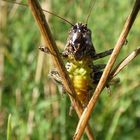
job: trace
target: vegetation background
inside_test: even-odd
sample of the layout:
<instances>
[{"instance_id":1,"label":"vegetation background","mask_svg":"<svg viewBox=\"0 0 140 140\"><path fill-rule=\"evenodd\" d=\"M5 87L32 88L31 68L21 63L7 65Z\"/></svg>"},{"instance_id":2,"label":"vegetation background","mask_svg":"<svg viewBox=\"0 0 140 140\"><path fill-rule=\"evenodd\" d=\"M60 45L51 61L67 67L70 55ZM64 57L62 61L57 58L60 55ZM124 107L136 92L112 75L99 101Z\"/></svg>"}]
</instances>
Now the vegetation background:
<instances>
[{"instance_id":1,"label":"vegetation background","mask_svg":"<svg viewBox=\"0 0 140 140\"><path fill-rule=\"evenodd\" d=\"M38 29L29 9L22 6L10 4L1 0L0 3L0 56L0 140L6 140L7 119L10 113L12 116L12 133L11 140L70 140L75 130L78 120L76 113L74 111L72 116L69 116L69 112L70 102L67 95L61 95L62 91L48 76L48 73L53 66L50 55L46 55L39 51L38 48L43 42ZM91 125L97 140L140 140L140 79L139 56L130 65L117 76L120 78L120 84L111 87L112 96L109 96L106 90L104 90L90 120ZM113 47L123 27L124 23L132 8L135 0L124 1L112 0L104 0L102 1L97 1L93 9L89 19L88 26L92 31L93 42L97 52L100 52ZM43 8L52 11L74 23L79 22L85 22L88 13L90 0L46 0L41 1ZM50 27L61 52L64 48L70 27L68 24L53 16L47 14L46 17L48 19ZM117 63L140 45L140 17L138 17L128 37L128 42L122 50L117 61ZM106 63L108 58L106 58L95 62L98 63ZM83 140L88 139L84 135ZM26 4L26 1L20 1Z\"/></svg>"}]
</instances>

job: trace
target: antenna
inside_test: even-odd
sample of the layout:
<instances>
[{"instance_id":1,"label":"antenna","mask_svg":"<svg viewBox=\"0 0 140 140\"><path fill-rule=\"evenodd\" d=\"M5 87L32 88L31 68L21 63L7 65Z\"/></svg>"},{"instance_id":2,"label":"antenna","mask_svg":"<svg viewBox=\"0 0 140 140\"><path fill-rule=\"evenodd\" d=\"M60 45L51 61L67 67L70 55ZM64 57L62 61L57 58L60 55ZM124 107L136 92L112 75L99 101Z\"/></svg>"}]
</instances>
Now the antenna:
<instances>
[{"instance_id":1,"label":"antenna","mask_svg":"<svg viewBox=\"0 0 140 140\"><path fill-rule=\"evenodd\" d=\"M89 17L90 17L91 13L92 10L95 4L96 0L90 0L90 7L88 13L88 15L86 19L86 23L85 21L86 25L87 25Z\"/></svg>"},{"instance_id":2,"label":"antenna","mask_svg":"<svg viewBox=\"0 0 140 140\"><path fill-rule=\"evenodd\" d=\"M74 24L73 24L69 21L58 15L54 13L44 9L41 10L52 15L64 21L72 26L74 26ZM26 4L20 3L15 1L3 0L1 1L3 1L16 4L23 6L27 8L29 6Z\"/></svg>"}]
</instances>

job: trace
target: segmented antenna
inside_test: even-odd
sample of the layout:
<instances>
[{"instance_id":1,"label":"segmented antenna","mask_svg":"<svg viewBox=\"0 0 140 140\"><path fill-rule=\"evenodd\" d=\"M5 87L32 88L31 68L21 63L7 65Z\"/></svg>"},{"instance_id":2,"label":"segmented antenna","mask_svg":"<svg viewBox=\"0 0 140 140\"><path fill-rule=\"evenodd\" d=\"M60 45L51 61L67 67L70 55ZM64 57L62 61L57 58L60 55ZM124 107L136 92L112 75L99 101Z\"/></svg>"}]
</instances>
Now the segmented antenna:
<instances>
[{"instance_id":1,"label":"segmented antenna","mask_svg":"<svg viewBox=\"0 0 140 140\"><path fill-rule=\"evenodd\" d=\"M74 24L73 24L69 21L58 15L54 13L44 9L41 10L52 15L64 21L72 26L74 26ZM3 1L16 4L26 7L28 7L28 5L26 4L21 3L14 1L2 0Z\"/></svg>"},{"instance_id":2,"label":"segmented antenna","mask_svg":"<svg viewBox=\"0 0 140 140\"><path fill-rule=\"evenodd\" d=\"M87 25L89 17L90 17L92 10L95 4L96 0L91 0L90 3L90 7L88 12L88 16L87 16L85 24Z\"/></svg>"}]
</instances>

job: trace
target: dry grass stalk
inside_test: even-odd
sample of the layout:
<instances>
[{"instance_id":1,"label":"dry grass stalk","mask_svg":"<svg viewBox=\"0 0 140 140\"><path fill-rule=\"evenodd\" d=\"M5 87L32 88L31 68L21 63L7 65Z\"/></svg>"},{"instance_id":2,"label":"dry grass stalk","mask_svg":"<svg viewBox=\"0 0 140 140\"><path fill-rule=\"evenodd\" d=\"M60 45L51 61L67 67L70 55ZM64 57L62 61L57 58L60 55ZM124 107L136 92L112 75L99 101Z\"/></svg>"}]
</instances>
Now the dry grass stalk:
<instances>
[{"instance_id":1,"label":"dry grass stalk","mask_svg":"<svg viewBox=\"0 0 140 140\"><path fill-rule=\"evenodd\" d=\"M0 12L1 10L0 15L0 109L2 105L3 86L4 74L4 57L5 59L4 55L5 49L6 40L5 38L6 38L4 33L1 31L6 28L7 20L7 6L2 2L0 2L0 10L1 8Z\"/></svg>"},{"instance_id":2,"label":"dry grass stalk","mask_svg":"<svg viewBox=\"0 0 140 140\"><path fill-rule=\"evenodd\" d=\"M80 117L83 111L83 109L80 103L78 102L75 91L68 75L62 60L60 56L59 52L57 48L54 40L52 36L48 25L45 19L44 15L40 6L37 0L28 0L29 7L30 7L34 17L37 22L42 35L49 50L52 55L52 57L54 61L56 67L58 71L61 76L63 81L62 81L66 90L71 94L70 98L75 109L79 117ZM89 125L87 125L86 130L87 135L90 140L94 140L94 137L90 128Z\"/></svg>"},{"instance_id":3,"label":"dry grass stalk","mask_svg":"<svg viewBox=\"0 0 140 140\"><path fill-rule=\"evenodd\" d=\"M15 5L17 4L13 5L13 6L10 12L9 18L12 19L16 12L19 6L20 5ZM20 3L22 0L17 1Z\"/></svg>"},{"instance_id":4,"label":"dry grass stalk","mask_svg":"<svg viewBox=\"0 0 140 140\"><path fill-rule=\"evenodd\" d=\"M128 65L132 60L140 54L140 48L138 48L136 49L125 58L117 65L111 73L109 79L109 80L116 76L120 71L124 69L124 67Z\"/></svg>"},{"instance_id":5,"label":"dry grass stalk","mask_svg":"<svg viewBox=\"0 0 140 140\"><path fill-rule=\"evenodd\" d=\"M83 113L79 121L76 131L75 130L74 140L80 140L81 137L87 124L91 114L93 110L101 92L105 86L107 80L111 70L122 47L125 42L127 36L134 22L139 11L140 5L140 0L136 0L135 4L132 11L130 15L126 21L126 22L118 40L111 55L106 67L99 82L95 91L89 103Z\"/></svg>"}]
</instances>

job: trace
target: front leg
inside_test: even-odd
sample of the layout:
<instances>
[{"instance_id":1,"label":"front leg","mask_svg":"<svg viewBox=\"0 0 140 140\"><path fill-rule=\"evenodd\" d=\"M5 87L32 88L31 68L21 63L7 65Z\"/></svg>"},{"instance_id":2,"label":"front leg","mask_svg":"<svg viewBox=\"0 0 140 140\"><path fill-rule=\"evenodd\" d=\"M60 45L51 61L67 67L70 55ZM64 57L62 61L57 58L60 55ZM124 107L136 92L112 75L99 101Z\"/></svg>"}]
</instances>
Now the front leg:
<instances>
[{"instance_id":1,"label":"front leg","mask_svg":"<svg viewBox=\"0 0 140 140\"><path fill-rule=\"evenodd\" d=\"M99 53L96 54L92 56L93 61L107 56L112 54L113 50L114 49L109 49L109 50ZM129 40L125 40L124 44L122 45L127 45L128 41Z\"/></svg>"},{"instance_id":2,"label":"front leg","mask_svg":"<svg viewBox=\"0 0 140 140\"><path fill-rule=\"evenodd\" d=\"M40 50L45 53L48 54L52 54L53 55L49 49L45 46L41 46L43 45L39 46L39 50ZM66 58L68 57L64 56L63 52L61 53L60 51L60 56L64 57L62 58Z\"/></svg>"},{"instance_id":3,"label":"front leg","mask_svg":"<svg viewBox=\"0 0 140 140\"><path fill-rule=\"evenodd\" d=\"M113 50L114 49L109 49L109 50L99 53L96 54L92 56L93 61L107 56L110 55L111 55L111 54Z\"/></svg>"}]
</instances>

